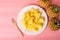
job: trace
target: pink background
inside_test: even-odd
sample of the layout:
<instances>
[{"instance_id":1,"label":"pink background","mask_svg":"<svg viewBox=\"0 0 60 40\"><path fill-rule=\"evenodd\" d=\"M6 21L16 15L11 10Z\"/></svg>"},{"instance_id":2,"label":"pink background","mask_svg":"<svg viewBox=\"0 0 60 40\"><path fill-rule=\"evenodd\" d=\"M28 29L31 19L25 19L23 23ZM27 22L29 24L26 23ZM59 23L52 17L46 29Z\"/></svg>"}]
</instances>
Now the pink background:
<instances>
[{"instance_id":1,"label":"pink background","mask_svg":"<svg viewBox=\"0 0 60 40\"><path fill-rule=\"evenodd\" d=\"M29 36L25 34L24 33L24 37L20 36L22 35L20 34L19 33L12 23L11 20L12 17L15 18L16 21L17 17L17 16L20 10L27 5L36 4L37 4L38 0L0 0L0 40L60 40L60 30L58 30L54 32L50 30L48 26L47 27L41 34L34 36ZM59 7L60 5L60 0L52 0L52 3L57 4ZM60 16L58 16L59 21L60 19L59 20ZM59 13L59 15L60 15L60 14Z\"/></svg>"}]
</instances>

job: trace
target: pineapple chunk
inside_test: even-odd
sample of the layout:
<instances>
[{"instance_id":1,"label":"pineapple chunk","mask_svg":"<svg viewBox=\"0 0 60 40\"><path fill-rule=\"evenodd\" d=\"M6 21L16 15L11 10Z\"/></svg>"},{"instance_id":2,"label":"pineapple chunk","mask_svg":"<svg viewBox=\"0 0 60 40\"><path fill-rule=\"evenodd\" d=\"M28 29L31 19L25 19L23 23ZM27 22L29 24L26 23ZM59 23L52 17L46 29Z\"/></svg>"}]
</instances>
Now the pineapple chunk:
<instances>
[{"instance_id":1,"label":"pineapple chunk","mask_svg":"<svg viewBox=\"0 0 60 40\"><path fill-rule=\"evenodd\" d=\"M33 32L37 32L39 29L37 27L33 27L32 30Z\"/></svg>"},{"instance_id":2,"label":"pineapple chunk","mask_svg":"<svg viewBox=\"0 0 60 40\"><path fill-rule=\"evenodd\" d=\"M40 18L39 21L40 23L44 23L45 19L44 21L44 18Z\"/></svg>"}]
</instances>

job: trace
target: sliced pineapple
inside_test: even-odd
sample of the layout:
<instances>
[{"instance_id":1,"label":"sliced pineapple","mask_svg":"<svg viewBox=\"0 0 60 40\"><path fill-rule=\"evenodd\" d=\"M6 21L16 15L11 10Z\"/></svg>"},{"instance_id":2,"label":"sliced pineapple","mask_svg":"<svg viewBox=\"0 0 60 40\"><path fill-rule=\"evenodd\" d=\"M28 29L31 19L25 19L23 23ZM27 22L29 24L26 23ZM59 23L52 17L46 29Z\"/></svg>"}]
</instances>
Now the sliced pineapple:
<instances>
[{"instance_id":1,"label":"sliced pineapple","mask_svg":"<svg viewBox=\"0 0 60 40\"><path fill-rule=\"evenodd\" d=\"M44 17L42 17L41 12L37 9L31 8L33 9L28 10L24 15L22 21L23 24L25 29L29 31L37 32L40 28L41 29L45 20L44 21Z\"/></svg>"}]
</instances>

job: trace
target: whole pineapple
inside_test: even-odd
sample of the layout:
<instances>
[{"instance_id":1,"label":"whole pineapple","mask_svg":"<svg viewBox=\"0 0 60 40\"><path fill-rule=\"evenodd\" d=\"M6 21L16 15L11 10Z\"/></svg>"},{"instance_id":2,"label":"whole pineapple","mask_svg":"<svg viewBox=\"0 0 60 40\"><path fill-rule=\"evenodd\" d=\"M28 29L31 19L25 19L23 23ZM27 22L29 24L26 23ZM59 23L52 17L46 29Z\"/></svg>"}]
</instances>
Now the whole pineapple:
<instances>
[{"instance_id":1,"label":"whole pineapple","mask_svg":"<svg viewBox=\"0 0 60 40\"><path fill-rule=\"evenodd\" d=\"M55 18L51 19L48 23L48 27L49 25L50 29L54 31L59 29L60 27L60 22Z\"/></svg>"}]
</instances>

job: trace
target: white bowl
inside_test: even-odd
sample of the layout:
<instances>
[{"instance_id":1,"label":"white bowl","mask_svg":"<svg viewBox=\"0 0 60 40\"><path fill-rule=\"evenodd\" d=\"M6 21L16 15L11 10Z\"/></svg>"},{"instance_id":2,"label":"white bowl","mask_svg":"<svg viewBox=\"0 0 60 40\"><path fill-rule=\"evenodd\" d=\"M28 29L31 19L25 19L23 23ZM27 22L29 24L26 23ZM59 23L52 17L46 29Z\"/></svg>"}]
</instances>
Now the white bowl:
<instances>
[{"instance_id":1,"label":"white bowl","mask_svg":"<svg viewBox=\"0 0 60 40\"><path fill-rule=\"evenodd\" d=\"M46 29L48 19L46 13L41 7L34 5L30 5L25 7L19 12L17 19L17 22L18 26L21 30L22 32L28 35L35 35L39 34L44 31L45 27ZM22 23L21 22L23 14L27 11L33 7L35 9L39 9L39 10L42 14L42 15L45 19L45 21L44 21L42 29L41 29L37 32L32 32L24 29Z\"/></svg>"}]
</instances>

